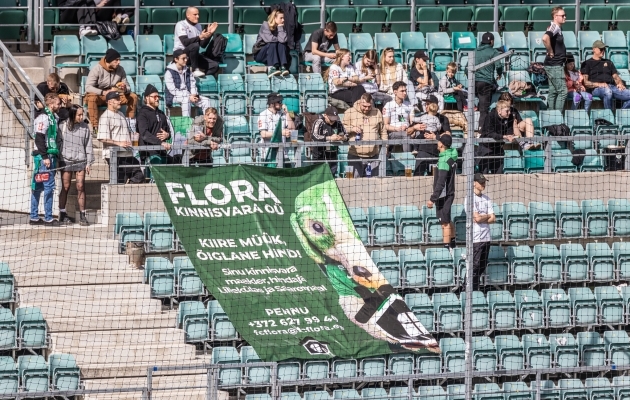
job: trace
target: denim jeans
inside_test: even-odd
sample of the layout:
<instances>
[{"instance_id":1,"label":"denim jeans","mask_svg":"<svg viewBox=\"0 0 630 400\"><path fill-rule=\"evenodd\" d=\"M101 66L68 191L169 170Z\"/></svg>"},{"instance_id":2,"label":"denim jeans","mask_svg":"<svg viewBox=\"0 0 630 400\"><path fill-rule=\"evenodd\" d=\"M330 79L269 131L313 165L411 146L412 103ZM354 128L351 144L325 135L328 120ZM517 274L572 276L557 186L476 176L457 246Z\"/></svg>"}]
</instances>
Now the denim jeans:
<instances>
[{"instance_id":1,"label":"denim jeans","mask_svg":"<svg viewBox=\"0 0 630 400\"><path fill-rule=\"evenodd\" d=\"M549 110L556 110L563 111L567 95L567 88L564 70L564 67L560 66L545 66L544 68L547 74L549 82L549 93L547 99L547 106Z\"/></svg>"},{"instance_id":2,"label":"denim jeans","mask_svg":"<svg viewBox=\"0 0 630 400\"><path fill-rule=\"evenodd\" d=\"M55 187L55 169L56 159L52 158L50 168L47 168L42 160L39 170L40 173L49 171L49 178L47 181L40 183L36 183L35 190L32 189L30 218L35 221L39 219L38 209L39 207L39 202L42 191L44 192L44 203L45 215L44 219L47 223L53 220L52 210L53 206L53 199Z\"/></svg>"},{"instance_id":3,"label":"denim jeans","mask_svg":"<svg viewBox=\"0 0 630 400\"><path fill-rule=\"evenodd\" d=\"M590 93L586 92L570 91L568 94L571 98L573 102L572 110L577 110L582 100L584 100L584 108L587 113L590 111L592 101L592 97L593 97Z\"/></svg>"},{"instance_id":4,"label":"denim jeans","mask_svg":"<svg viewBox=\"0 0 630 400\"><path fill-rule=\"evenodd\" d=\"M594 89L592 94L593 96L600 97L603 101L605 109L613 109L613 99L619 100L624 102L621 108L630 108L630 89L620 90L614 85L609 84L608 87L599 87Z\"/></svg>"}]
</instances>

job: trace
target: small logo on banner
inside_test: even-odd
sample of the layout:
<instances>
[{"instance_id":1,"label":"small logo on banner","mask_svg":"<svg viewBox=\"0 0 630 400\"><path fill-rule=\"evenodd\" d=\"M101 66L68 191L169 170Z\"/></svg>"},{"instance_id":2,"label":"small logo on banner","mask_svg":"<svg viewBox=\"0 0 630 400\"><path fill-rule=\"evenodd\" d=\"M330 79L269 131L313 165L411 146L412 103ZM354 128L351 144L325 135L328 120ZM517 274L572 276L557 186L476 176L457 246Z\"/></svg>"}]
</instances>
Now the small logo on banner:
<instances>
[{"instance_id":1,"label":"small logo on banner","mask_svg":"<svg viewBox=\"0 0 630 400\"><path fill-rule=\"evenodd\" d=\"M319 341L309 337L303 339L300 343L306 350L310 355L332 355L329 348L328 344Z\"/></svg>"}]
</instances>

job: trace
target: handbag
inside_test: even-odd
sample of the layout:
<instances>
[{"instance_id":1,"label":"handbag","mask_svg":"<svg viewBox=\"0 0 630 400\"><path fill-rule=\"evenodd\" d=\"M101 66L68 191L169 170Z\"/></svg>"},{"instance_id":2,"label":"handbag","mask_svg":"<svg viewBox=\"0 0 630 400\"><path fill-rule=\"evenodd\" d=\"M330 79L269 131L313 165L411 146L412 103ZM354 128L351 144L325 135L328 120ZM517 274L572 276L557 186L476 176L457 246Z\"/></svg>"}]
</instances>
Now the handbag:
<instances>
[{"instance_id":1,"label":"handbag","mask_svg":"<svg viewBox=\"0 0 630 400\"><path fill-rule=\"evenodd\" d=\"M261 38L255 43L252 49L252 55L255 59L257 53L264 47L266 43Z\"/></svg>"},{"instance_id":2,"label":"handbag","mask_svg":"<svg viewBox=\"0 0 630 400\"><path fill-rule=\"evenodd\" d=\"M50 176L49 172L41 172L43 173L39 173L35 174L35 182L37 183L41 183L45 182L49 180Z\"/></svg>"}]
</instances>

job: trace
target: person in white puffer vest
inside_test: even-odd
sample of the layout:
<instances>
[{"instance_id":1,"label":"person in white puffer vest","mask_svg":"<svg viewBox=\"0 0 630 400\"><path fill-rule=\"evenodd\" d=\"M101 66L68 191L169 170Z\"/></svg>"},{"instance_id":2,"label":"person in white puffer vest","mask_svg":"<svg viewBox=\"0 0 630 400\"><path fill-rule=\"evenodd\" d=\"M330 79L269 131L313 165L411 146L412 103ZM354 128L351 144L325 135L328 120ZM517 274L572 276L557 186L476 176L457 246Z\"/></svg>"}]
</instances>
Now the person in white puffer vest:
<instances>
[{"instance_id":1,"label":"person in white puffer vest","mask_svg":"<svg viewBox=\"0 0 630 400\"><path fill-rule=\"evenodd\" d=\"M166 70L164 80L166 88L165 94L167 107L173 107L174 104L180 104L182 109L182 116L190 117L191 108L193 104L204 111L211 106L210 99L199 95L197 89L195 79L190 70L186 65L188 58L183 50L175 50L173 54L173 62L169 64Z\"/></svg>"}]
</instances>

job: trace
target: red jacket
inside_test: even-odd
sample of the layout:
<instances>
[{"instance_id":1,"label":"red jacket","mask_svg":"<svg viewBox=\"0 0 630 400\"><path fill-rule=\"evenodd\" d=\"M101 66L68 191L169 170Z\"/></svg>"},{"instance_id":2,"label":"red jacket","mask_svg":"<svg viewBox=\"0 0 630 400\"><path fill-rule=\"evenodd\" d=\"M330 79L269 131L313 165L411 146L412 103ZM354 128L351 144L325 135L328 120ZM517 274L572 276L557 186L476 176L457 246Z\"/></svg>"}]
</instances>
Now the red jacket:
<instances>
[{"instance_id":1,"label":"red jacket","mask_svg":"<svg viewBox=\"0 0 630 400\"><path fill-rule=\"evenodd\" d=\"M567 91L580 91L576 89L576 84L577 82L580 86L584 86L583 83L583 78L582 74L578 71L576 71L578 75L578 79L577 81L573 81L570 77L568 73L565 73L565 78L567 86Z\"/></svg>"}]
</instances>

